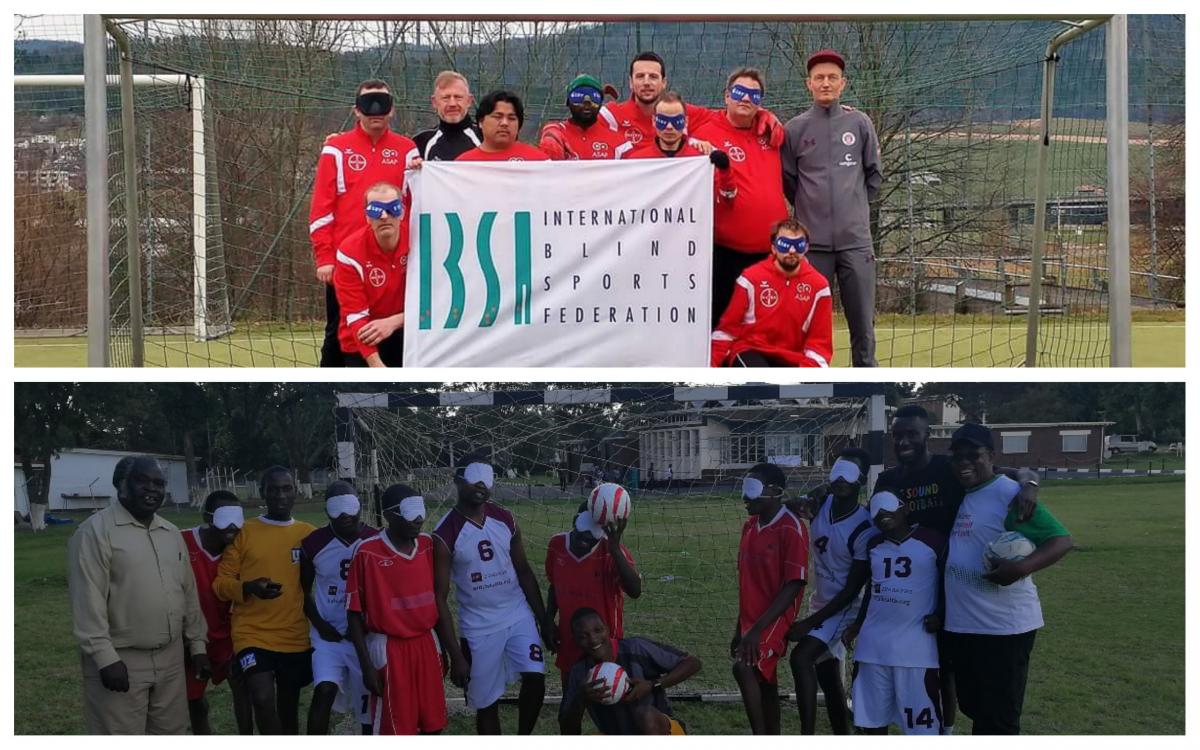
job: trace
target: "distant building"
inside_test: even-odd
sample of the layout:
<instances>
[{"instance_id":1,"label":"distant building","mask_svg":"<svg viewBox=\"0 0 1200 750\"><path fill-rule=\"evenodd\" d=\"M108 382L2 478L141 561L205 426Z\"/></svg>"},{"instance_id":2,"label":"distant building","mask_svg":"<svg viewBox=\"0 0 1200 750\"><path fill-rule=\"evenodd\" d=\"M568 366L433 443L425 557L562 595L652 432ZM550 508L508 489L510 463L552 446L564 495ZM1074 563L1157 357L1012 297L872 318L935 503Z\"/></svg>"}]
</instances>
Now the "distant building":
<instances>
[{"instance_id":1,"label":"distant building","mask_svg":"<svg viewBox=\"0 0 1200 750\"><path fill-rule=\"evenodd\" d=\"M48 509L52 511L102 509L116 499L116 491L112 484L113 470L122 457L133 455L147 455L134 452L75 448L65 450L52 459ZM157 458L164 471L167 482L167 496L163 506L173 504L185 505L189 503L186 464L183 455L148 454ZM15 509L24 514L28 514L28 497L27 486L31 478L24 476L18 464L15 474Z\"/></svg>"}]
</instances>

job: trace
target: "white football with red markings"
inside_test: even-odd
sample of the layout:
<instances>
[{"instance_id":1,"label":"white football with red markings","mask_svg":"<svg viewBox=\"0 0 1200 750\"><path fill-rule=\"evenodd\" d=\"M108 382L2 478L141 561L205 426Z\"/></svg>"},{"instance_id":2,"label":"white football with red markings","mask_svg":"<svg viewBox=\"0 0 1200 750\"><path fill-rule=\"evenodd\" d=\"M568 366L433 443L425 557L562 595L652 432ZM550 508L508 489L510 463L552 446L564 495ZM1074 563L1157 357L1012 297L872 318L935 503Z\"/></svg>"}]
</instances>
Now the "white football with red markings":
<instances>
[{"instance_id":1,"label":"white football with red markings","mask_svg":"<svg viewBox=\"0 0 1200 750\"><path fill-rule=\"evenodd\" d=\"M588 510L596 524L602 527L620 520L629 518L631 511L631 497L629 492L619 484L613 483L602 483L593 490L588 501Z\"/></svg>"},{"instance_id":2,"label":"white football with red markings","mask_svg":"<svg viewBox=\"0 0 1200 750\"><path fill-rule=\"evenodd\" d=\"M615 662L601 662L591 669L588 676L588 683L599 687L603 692L604 696L601 702L605 705L612 705L621 701L631 688L631 684L624 668Z\"/></svg>"}]
</instances>

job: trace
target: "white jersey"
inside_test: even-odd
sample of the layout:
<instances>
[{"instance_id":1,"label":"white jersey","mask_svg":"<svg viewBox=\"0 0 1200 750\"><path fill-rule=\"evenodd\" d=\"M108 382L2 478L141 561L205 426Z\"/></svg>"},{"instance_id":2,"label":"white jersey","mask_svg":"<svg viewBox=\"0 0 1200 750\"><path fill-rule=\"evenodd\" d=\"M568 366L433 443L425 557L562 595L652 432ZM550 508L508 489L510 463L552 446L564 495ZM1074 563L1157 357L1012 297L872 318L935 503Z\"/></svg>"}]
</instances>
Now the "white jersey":
<instances>
[{"instance_id":1,"label":"white jersey","mask_svg":"<svg viewBox=\"0 0 1200 750\"><path fill-rule=\"evenodd\" d=\"M842 591L847 581L851 565L855 560L866 561L868 543L879 532L872 524L868 510L860 505L856 505L853 511L841 518L832 518L834 502L833 496L829 495L821 504L810 526L813 567L816 582L809 605L809 611L816 612Z\"/></svg>"},{"instance_id":2,"label":"white jersey","mask_svg":"<svg viewBox=\"0 0 1200 750\"><path fill-rule=\"evenodd\" d=\"M347 616L345 583L356 542L360 539L370 538L378 534L377 530L365 525L361 529L357 539L348 544L335 534L330 526L326 525L309 534L301 543L301 554L312 563L315 573L312 589L312 595L318 612L322 618L344 636L347 631ZM310 627L312 641L319 640L319 635Z\"/></svg>"},{"instance_id":3,"label":"white jersey","mask_svg":"<svg viewBox=\"0 0 1200 750\"><path fill-rule=\"evenodd\" d=\"M432 536L444 544L451 554L451 577L455 587L460 631L467 636L474 636L504 630L524 617L533 617L518 580L510 552L512 540L517 533L516 521L510 512L488 501L482 525L477 524L456 509L452 509L439 520Z\"/></svg>"},{"instance_id":4,"label":"white jersey","mask_svg":"<svg viewBox=\"0 0 1200 750\"><path fill-rule=\"evenodd\" d=\"M1004 635L1019 634L1040 628L1044 625L1037 589L1031 577L1025 577L1007 586L1000 586L983 578L986 547L1006 530L1004 523L1011 502L1019 492L1019 483L1005 476L998 475L990 481L968 492L959 508L950 537L945 579L946 607L946 630L961 633Z\"/></svg>"},{"instance_id":5,"label":"white jersey","mask_svg":"<svg viewBox=\"0 0 1200 750\"><path fill-rule=\"evenodd\" d=\"M871 568L870 597L867 613L856 642L854 657L856 661L896 667L937 668L939 664L936 633L926 632L923 618L937 612L941 585L941 563L945 546L944 538L934 530L916 526L902 542L894 542L881 535L874 538L868 548Z\"/></svg>"}]
</instances>

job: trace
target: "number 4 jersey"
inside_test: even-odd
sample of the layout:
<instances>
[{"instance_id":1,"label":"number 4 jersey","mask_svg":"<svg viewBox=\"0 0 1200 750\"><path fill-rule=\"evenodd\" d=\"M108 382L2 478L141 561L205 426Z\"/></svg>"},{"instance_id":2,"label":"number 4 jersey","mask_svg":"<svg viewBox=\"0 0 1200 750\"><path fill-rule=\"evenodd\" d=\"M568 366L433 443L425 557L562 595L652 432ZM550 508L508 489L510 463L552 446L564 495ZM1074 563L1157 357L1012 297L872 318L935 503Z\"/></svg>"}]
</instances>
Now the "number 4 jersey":
<instances>
[{"instance_id":1,"label":"number 4 jersey","mask_svg":"<svg viewBox=\"0 0 1200 750\"><path fill-rule=\"evenodd\" d=\"M945 549L944 537L931 529L916 526L911 529L908 536L900 542L891 541L881 534L869 543L868 552L871 567L870 600L866 617L860 631L854 657L859 662L898 667L938 668L939 664L936 634L925 631L924 618L938 611Z\"/></svg>"},{"instance_id":2,"label":"number 4 jersey","mask_svg":"<svg viewBox=\"0 0 1200 750\"><path fill-rule=\"evenodd\" d=\"M433 536L446 546L451 556L451 574L459 607L459 628L464 636L476 636L506 629L523 617L533 617L519 583L510 553L511 544L518 531L514 517L510 512L491 502L486 502L482 525L478 524L454 507L439 520Z\"/></svg>"}]
</instances>

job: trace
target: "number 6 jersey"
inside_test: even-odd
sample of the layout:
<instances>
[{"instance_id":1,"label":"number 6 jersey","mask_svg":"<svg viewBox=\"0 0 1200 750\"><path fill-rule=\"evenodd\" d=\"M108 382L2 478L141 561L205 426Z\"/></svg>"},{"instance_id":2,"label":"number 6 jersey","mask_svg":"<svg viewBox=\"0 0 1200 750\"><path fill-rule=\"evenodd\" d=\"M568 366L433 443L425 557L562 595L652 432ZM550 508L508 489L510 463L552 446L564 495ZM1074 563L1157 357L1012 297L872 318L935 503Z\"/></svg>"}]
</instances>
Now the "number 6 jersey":
<instances>
[{"instance_id":1,"label":"number 6 jersey","mask_svg":"<svg viewBox=\"0 0 1200 750\"><path fill-rule=\"evenodd\" d=\"M446 546L451 556L451 576L456 592L459 628L463 636L475 636L503 630L524 617L533 616L520 586L510 553L511 544L518 531L514 517L510 512L490 501L484 504L485 513L482 525L477 524L454 507L440 519L434 531L434 538Z\"/></svg>"},{"instance_id":2,"label":"number 6 jersey","mask_svg":"<svg viewBox=\"0 0 1200 750\"><path fill-rule=\"evenodd\" d=\"M931 529L914 526L907 537L899 542L892 541L882 534L873 538L868 547L871 575L869 586L870 600L866 617L859 634L854 655L855 661L897 667L938 668L939 664L936 634L925 631L924 618L937 612L939 608L945 545L944 537Z\"/></svg>"}]
</instances>

